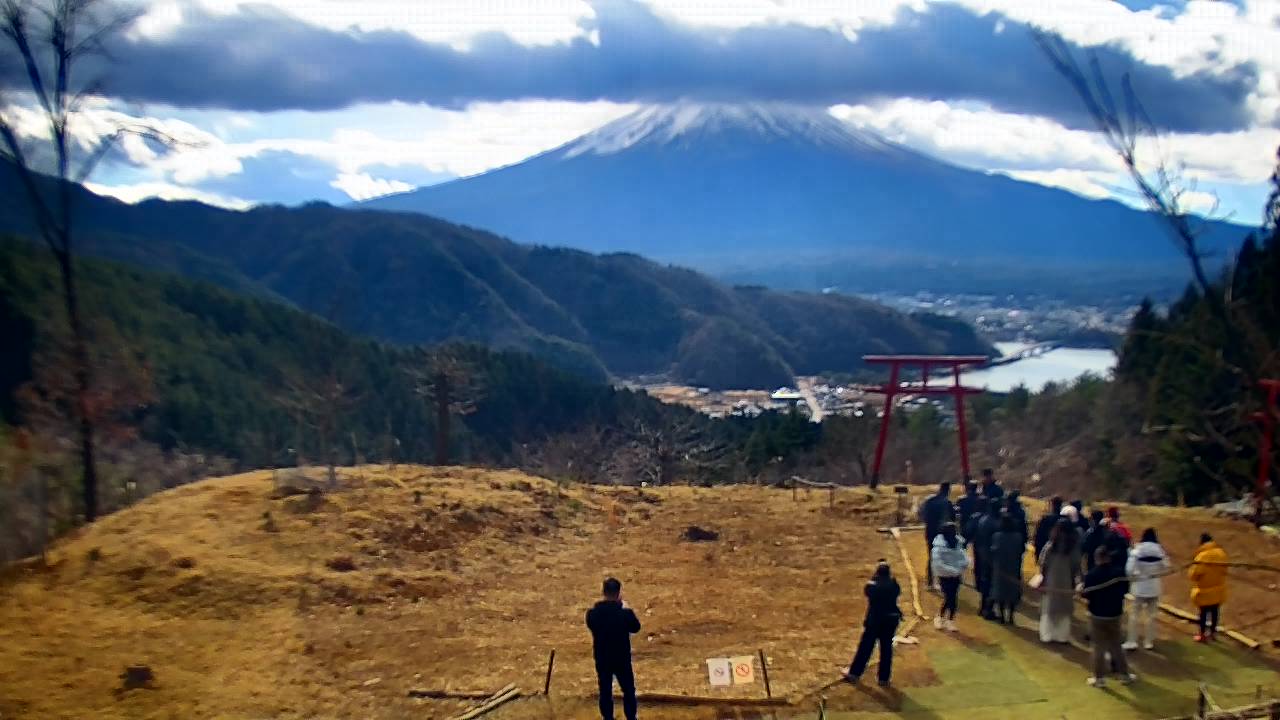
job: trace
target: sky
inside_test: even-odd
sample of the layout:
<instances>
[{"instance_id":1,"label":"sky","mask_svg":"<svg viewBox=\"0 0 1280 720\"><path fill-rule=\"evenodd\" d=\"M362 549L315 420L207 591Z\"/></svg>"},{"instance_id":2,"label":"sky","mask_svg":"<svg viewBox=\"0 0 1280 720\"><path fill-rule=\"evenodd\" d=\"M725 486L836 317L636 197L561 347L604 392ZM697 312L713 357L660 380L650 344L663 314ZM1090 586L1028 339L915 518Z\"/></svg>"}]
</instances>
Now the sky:
<instances>
[{"instance_id":1,"label":"sky","mask_svg":"<svg viewBox=\"0 0 1280 720\"><path fill-rule=\"evenodd\" d=\"M90 188L132 202L151 197L194 199L230 207L318 200L340 204L483 172L546 151L646 104L682 101L784 101L824 107L846 122L956 164L1133 204L1139 202L1084 109L1034 44L1032 30L1055 32L1082 58L1095 57L1107 78L1128 74L1159 135L1143 143L1143 157L1171 162L1189 182L1188 205L1250 225L1259 223L1280 139L1280 0L254 0L153 0L139 3L139 19L82 70L104 82L76 119L75 133L85 148L122 125L156 127L174 141L168 148L129 135L90 178ZM0 83L8 88L7 119L34 143L42 134L38 116L20 93L12 68L0 68Z\"/></svg>"}]
</instances>

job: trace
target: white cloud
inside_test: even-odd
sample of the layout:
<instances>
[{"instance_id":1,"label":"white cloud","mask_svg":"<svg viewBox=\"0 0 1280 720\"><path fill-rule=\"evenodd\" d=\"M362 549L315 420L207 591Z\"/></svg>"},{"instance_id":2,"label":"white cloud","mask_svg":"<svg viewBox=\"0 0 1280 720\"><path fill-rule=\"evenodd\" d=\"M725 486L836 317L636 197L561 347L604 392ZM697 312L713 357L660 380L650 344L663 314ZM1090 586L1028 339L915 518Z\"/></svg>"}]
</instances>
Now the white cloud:
<instances>
[{"instance_id":1,"label":"white cloud","mask_svg":"<svg viewBox=\"0 0 1280 720\"><path fill-rule=\"evenodd\" d=\"M412 190L414 186L403 182L372 177L366 173L342 173L329 185L345 193L355 201L361 201L384 195Z\"/></svg>"},{"instance_id":2,"label":"white cloud","mask_svg":"<svg viewBox=\"0 0 1280 720\"><path fill-rule=\"evenodd\" d=\"M1068 190L1080 195L1096 199L1116 198L1116 190L1120 182L1119 176L1112 174L1070 169L1053 169L1051 170L996 170L995 172L1007 175L1016 179ZM1138 198L1130 198L1131 204L1136 203Z\"/></svg>"},{"instance_id":3,"label":"white cloud","mask_svg":"<svg viewBox=\"0 0 1280 720\"><path fill-rule=\"evenodd\" d=\"M244 160L272 151L288 152L321 160L332 165L339 174L358 174L370 166L415 167L435 173L464 176L511 164L564 143L629 111L632 106L603 103L531 102L479 103L462 112L398 104L362 108L370 115L401 112L422 114L430 128L397 137L386 137L364 129L348 127L327 127L336 121L329 113L302 113L297 115L312 126L306 129L310 134L327 133L327 137L267 136L241 142L229 142L183 121L150 117L138 119L179 135L187 141L153 158L138 156L135 160L165 174L175 183L188 185L241 173ZM260 128L270 125L267 114L255 119L240 114L240 125ZM340 122L348 122L351 113L342 113ZM107 127L106 121L94 120L94 126Z\"/></svg>"},{"instance_id":4,"label":"white cloud","mask_svg":"<svg viewBox=\"0 0 1280 720\"><path fill-rule=\"evenodd\" d=\"M413 188L406 182L382 176L386 167L422 171L441 176L466 176L514 163L567 142L629 111L632 106L607 103L535 102L479 103L462 112L396 103L327 113L251 114L210 114L191 121L170 116L181 111L156 107L148 114L132 114L105 102L77 115L75 134L87 148L122 125L144 125L165 133L177 142L161 147L134 136L123 137L120 148L133 169L117 185L98 177L97 190L134 203L150 191L155 197L200 199L228 207L243 207L246 201L200 191L201 184L233 177L245 171L246 162L270 153L289 153L333 167L332 187L357 200ZM11 113L19 131L33 138L44 137L39 114L29 108L16 107ZM400 122L369 123L380 132L351 126L362 118L404 117ZM249 137L234 141L226 139L229 134Z\"/></svg>"},{"instance_id":5,"label":"white cloud","mask_svg":"<svg viewBox=\"0 0 1280 720\"><path fill-rule=\"evenodd\" d=\"M754 25L787 23L816 27L839 28L851 41L855 40L857 31L867 27L891 25L899 12L905 9L925 10L930 0L739 0L735 2L707 2L695 0L647 0L647 4L664 15L689 25L736 28Z\"/></svg>"},{"instance_id":6,"label":"white cloud","mask_svg":"<svg viewBox=\"0 0 1280 720\"><path fill-rule=\"evenodd\" d=\"M1101 136L1093 132L1068 129L1049 119L1000 112L977 106L958 107L948 103L900 99L872 105L838 106L831 111L836 117L932 155L972 168L1000 171L1024 179L1074 190L1090 196L1100 196L1106 187L1124 187L1122 167ZM1140 145L1140 157L1148 163L1163 159L1173 166L1183 166L1186 178L1218 183L1249 184L1265 182L1274 168L1274 149L1280 145L1280 129L1255 128L1235 133L1197 134L1170 134ZM1113 180L1101 184L1103 177Z\"/></svg>"},{"instance_id":7,"label":"white cloud","mask_svg":"<svg viewBox=\"0 0 1280 720\"><path fill-rule=\"evenodd\" d=\"M365 31L391 30L407 32L423 40L447 43L463 49L480 33L501 32L523 44L540 45L561 42L584 34L579 23L592 15L590 5L583 0L399 0L161 0L150 4L134 29L135 33L150 37L163 37L184 23L184 6L195 5L213 13L232 14L244 7L268 5L313 24L333 30L359 29Z\"/></svg>"},{"instance_id":8,"label":"white cloud","mask_svg":"<svg viewBox=\"0 0 1280 720\"><path fill-rule=\"evenodd\" d=\"M137 203L147 199L156 198L167 200L193 200L225 208L240 210L249 208L253 203L240 198L230 197L190 187L161 182L150 182L116 185L109 185L90 182L85 184L88 189L96 194L115 198L130 204Z\"/></svg>"}]
</instances>

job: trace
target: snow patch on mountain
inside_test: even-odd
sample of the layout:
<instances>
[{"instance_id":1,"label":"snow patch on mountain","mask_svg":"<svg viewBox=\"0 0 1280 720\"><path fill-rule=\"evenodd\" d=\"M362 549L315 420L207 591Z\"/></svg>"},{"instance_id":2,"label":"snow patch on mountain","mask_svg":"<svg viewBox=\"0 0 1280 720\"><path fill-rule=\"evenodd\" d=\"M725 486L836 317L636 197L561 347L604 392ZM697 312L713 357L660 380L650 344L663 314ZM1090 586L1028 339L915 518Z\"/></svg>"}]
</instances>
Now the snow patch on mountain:
<instances>
[{"instance_id":1,"label":"snow patch on mountain","mask_svg":"<svg viewBox=\"0 0 1280 720\"><path fill-rule=\"evenodd\" d=\"M612 155L643 145L665 146L686 144L709 137L735 135L761 142L782 141L803 143L834 149L857 152L893 152L899 150L898 146L872 133L856 130L830 114L827 108L765 103L736 104L679 103L645 107L612 122L562 147L558 154L563 160L587 154Z\"/></svg>"}]
</instances>

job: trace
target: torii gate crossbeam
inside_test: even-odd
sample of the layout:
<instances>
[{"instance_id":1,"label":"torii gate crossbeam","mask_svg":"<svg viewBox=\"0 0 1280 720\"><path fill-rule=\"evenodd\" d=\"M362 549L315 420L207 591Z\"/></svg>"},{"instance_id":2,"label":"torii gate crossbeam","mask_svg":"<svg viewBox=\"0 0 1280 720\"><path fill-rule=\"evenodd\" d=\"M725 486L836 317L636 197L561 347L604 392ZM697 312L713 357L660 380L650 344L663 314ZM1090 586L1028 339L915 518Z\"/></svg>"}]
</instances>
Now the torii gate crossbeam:
<instances>
[{"instance_id":1,"label":"torii gate crossbeam","mask_svg":"<svg viewBox=\"0 0 1280 720\"><path fill-rule=\"evenodd\" d=\"M953 398L956 412L958 443L963 474L966 481L971 479L968 451L964 404L964 396L983 393L981 389L964 387L961 383L961 368L985 364L989 359L985 356L919 355L870 355L862 357L865 362L876 365L889 365L889 380L886 385L866 389L866 391L885 395L885 402L873 466L870 487L875 488L879 483L884 451L886 446L895 396L903 394L920 395L948 395ZM929 376L931 369L951 369L952 382L950 386L929 386ZM904 366L921 368L921 385L903 387L901 371Z\"/></svg>"}]
</instances>

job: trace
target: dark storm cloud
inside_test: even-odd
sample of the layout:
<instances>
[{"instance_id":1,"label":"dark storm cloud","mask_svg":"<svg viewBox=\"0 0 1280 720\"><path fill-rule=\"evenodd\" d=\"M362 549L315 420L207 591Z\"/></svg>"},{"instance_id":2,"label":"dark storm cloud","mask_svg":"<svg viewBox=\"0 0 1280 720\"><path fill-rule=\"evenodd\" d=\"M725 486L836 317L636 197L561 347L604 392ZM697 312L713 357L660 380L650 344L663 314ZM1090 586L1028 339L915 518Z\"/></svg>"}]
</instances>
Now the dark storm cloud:
<instances>
[{"instance_id":1,"label":"dark storm cloud","mask_svg":"<svg viewBox=\"0 0 1280 720\"><path fill-rule=\"evenodd\" d=\"M658 102L682 99L723 100L781 100L823 104L854 103L889 97L983 101L1005 111L1053 117L1075 128L1090 125L1078 101L1041 55L1026 26L994 14L979 15L952 5L934 5L924 12L904 10L893 25L862 30L853 42L835 30L782 23L728 30L690 27L658 16L636 0L601 0L588 28L598 30L598 45L583 38L548 46L524 46L501 34L483 34L464 52L398 32L338 32L315 27L268 8L247 8L234 15L193 16L169 38L121 43L112 53L116 60L109 89L120 98L195 107L267 111L287 109L326 110L358 103L397 100L457 108L476 101L547 99ZM1130 72L1152 118L1166 129L1185 131L1224 131L1249 125L1245 100L1257 81L1257 68L1247 64L1177 79L1168 68L1141 63L1120 48L1093 48L1108 75Z\"/></svg>"}]
</instances>

